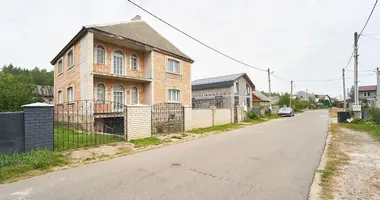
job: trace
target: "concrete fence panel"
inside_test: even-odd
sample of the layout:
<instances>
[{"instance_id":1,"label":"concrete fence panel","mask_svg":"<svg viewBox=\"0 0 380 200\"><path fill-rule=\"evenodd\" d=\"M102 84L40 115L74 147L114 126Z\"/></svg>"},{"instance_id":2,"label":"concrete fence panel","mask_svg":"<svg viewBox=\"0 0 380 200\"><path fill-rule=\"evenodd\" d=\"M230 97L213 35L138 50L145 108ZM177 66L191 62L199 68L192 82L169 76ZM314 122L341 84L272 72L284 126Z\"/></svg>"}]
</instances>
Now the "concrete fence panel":
<instances>
[{"instance_id":1,"label":"concrete fence panel","mask_svg":"<svg viewBox=\"0 0 380 200\"><path fill-rule=\"evenodd\" d=\"M221 125L225 124L232 123L233 120L231 118L231 109L215 109L214 112L214 126Z\"/></svg>"}]
</instances>

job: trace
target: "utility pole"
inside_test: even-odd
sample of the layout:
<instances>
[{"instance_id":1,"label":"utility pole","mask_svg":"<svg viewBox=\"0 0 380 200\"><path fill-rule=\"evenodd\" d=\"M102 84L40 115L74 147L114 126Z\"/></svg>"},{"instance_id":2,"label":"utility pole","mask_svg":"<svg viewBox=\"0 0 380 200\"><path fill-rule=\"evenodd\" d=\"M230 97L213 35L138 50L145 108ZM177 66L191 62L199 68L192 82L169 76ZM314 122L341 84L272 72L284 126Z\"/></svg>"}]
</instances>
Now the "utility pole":
<instances>
[{"instance_id":1,"label":"utility pole","mask_svg":"<svg viewBox=\"0 0 380 200\"><path fill-rule=\"evenodd\" d=\"M269 92L269 110L270 114L272 114L272 110L271 99L271 80L270 76L271 72L270 74L270 70L269 67L267 71L268 73L268 78Z\"/></svg>"},{"instance_id":2,"label":"utility pole","mask_svg":"<svg viewBox=\"0 0 380 200\"><path fill-rule=\"evenodd\" d=\"M355 117L360 118L361 118L361 107L359 104L359 99L358 82L358 34L356 31L354 34L354 85L355 89L354 102L355 105L353 110L355 113Z\"/></svg>"},{"instance_id":3,"label":"utility pole","mask_svg":"<svg viewBox=\"0 0 380 200\"><path fill-rule=\"evenodd\" d=\"M291 86L290 99L290 106L288 107L292 108L292 104L293 92L293 81L291 81Z\"/></svg>"},{"instance_id":4,"label":"utility pole","mask_svg":"<svg viewBox=\"0 0 380 200\"><path fill-rule=\"evenodd\" d=\"M343 91L344 105L344 109L345 111L347 107L346 104L347 106L346 98L346 94L345 79L345 70L343 67L342 71L343 81Z\"/></svg>"},{"instance_id":5,"label":"utility pole","mask_svg":"<svg viewBox=\"0 0 380 200\"><path fill-rule=\"evenodd\" d=\"M375 107L379 108L380 106L380 74L379 67L377 67L376 70L377 83L376 92Z\"/></svg>"}]
</instances>

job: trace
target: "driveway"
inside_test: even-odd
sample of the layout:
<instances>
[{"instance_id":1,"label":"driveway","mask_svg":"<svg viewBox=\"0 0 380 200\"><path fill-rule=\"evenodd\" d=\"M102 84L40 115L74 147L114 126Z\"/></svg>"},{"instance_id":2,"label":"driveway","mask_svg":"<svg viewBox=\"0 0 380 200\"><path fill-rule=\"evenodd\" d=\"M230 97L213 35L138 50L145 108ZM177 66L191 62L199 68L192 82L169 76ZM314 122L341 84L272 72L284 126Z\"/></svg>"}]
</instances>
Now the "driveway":
<instances>
[{"instance_id":1,"label":"driveway","mask_svg":"<svg viewBox=\"0 0 380 200\"><path fill-rule=\"evenodd\" d=\"M0 185L0 199L57 200L76 200L81 199L90 200L101 200L128 199L145 200L149 199L160 200L199 200L248 199L246 200L261 199L280 200L307 199L310 186L324 148L328 127L328 113L325 109L299 114L292 118L284 118L196 140L97 163L87 165L72 169L56 172L6 185Z\"/></svg>"}]
</instances>

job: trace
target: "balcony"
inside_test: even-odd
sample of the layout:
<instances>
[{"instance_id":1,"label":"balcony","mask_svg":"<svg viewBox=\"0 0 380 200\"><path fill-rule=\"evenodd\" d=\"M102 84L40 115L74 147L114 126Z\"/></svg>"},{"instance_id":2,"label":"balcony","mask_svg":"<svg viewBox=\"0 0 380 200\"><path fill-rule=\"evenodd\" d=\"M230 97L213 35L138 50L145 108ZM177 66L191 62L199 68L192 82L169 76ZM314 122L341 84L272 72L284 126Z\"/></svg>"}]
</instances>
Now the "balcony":
<instances>
[{"instance_id":1,"label":"balcony","mask_svg":"<svg viewBox=\"0 0 380 200\"><path fill-rule=\"evenodd\" d=\"M129 74L123 75L119 74L115 74L100 72L92 72L93 76L99 78L108 79L121 80L125 81L142 82L151 82L152 80L152 78L148 78L142 75L137 74L135 75L127 75Z\"/></svg>"}]
</instances>

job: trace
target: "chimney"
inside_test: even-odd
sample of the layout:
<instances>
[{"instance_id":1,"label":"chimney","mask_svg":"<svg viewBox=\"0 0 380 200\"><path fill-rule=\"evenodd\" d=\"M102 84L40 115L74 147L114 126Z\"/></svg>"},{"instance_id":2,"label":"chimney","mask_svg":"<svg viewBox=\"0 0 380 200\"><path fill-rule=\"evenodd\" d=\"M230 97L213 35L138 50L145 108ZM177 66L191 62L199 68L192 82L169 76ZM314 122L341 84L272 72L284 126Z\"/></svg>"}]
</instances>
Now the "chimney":
<instances>
[{"instance_id":1,"label":"chimney","mask_svg":"<svg viewBox=\"0 0 380 200\"><path fill-rule=\"evenodd\" d=\"M133 17L131 21L134 21L141 20L141 16L140 15L136 15L134 18Z\"/></svg>"}]
</instances>

